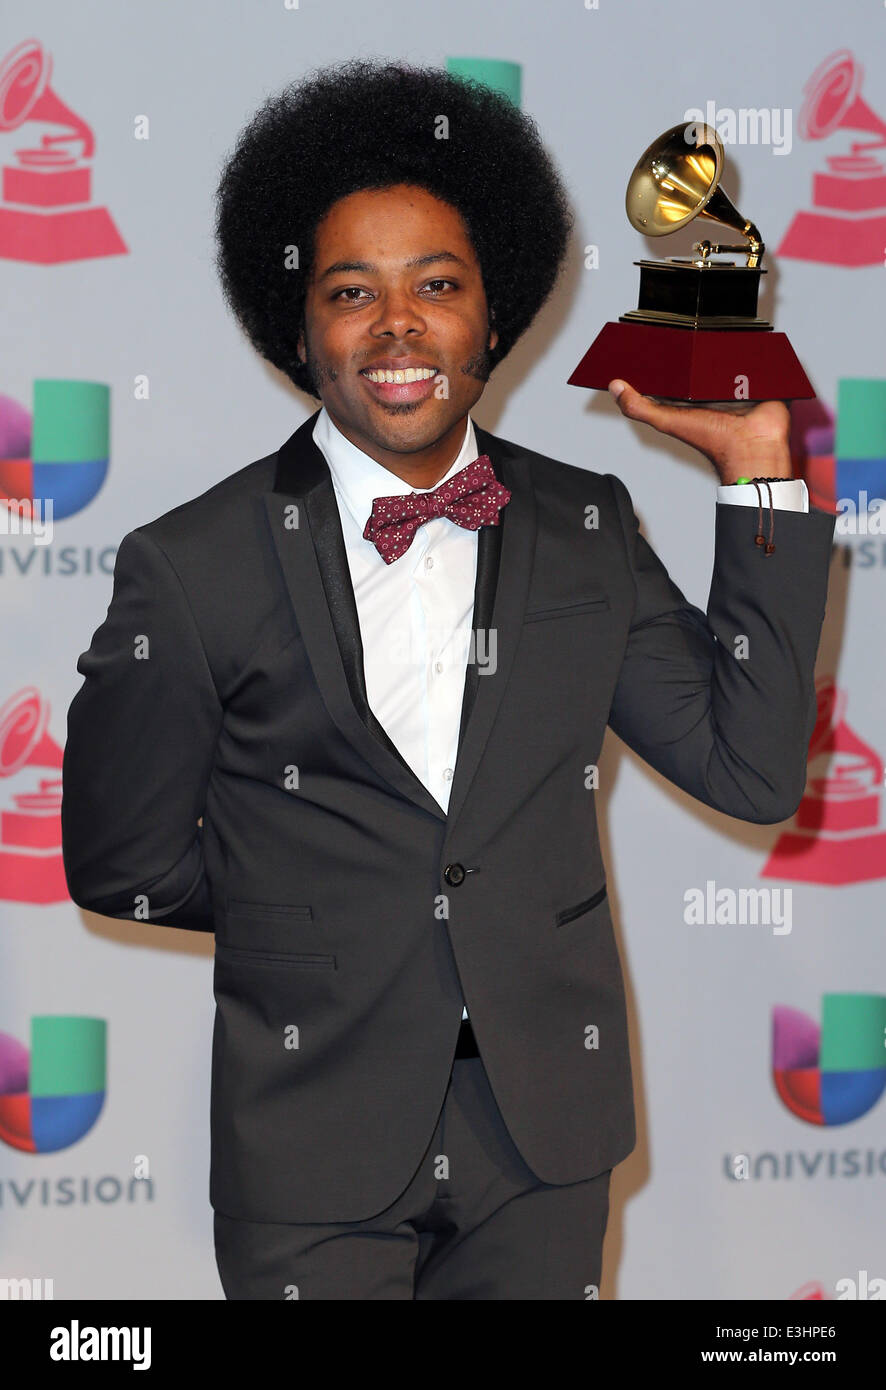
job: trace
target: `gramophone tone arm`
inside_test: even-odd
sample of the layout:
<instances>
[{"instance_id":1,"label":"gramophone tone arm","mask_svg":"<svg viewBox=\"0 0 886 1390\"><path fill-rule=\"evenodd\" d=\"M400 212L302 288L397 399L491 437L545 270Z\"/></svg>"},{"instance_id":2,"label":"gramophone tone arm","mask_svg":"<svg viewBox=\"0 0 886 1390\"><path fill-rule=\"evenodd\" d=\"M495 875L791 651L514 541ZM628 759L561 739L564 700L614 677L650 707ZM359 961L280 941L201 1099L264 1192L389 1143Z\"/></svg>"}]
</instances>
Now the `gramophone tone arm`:
<instances>
[{"instance_id":1,"label":"gramophone tone arm","mask_svg":"<svg viewBox=\"0 0 886 1390\"><path fill-rule=\"evenodd\" d=\"M707 240L695 243L692 249L699 252L704 262L711 255L732 252L746 253L748 257L747 267L755 267L759 266L765 247L756 228L749 223L747 233L749 244L713 244Z\"/></svg>"}]
</instances>

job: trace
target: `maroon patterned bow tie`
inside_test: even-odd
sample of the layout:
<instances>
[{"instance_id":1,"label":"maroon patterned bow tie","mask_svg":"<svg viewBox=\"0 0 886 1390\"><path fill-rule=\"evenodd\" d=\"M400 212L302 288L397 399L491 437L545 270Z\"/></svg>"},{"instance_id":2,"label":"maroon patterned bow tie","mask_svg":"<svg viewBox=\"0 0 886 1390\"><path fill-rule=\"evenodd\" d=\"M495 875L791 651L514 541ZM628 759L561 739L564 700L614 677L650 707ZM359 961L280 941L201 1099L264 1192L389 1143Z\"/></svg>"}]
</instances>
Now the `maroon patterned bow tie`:
<instances>
[{"instance_id":1,"label":"maroon patterned bow tie","mask_svg":"<svg viewBox=\"0 0 886 1390\"><path fill-rule=\"evenodd\" d=\"M374 498L370 517L363 531L363 537L372 541L388 565L407 551L419 526L437 516L445 516L458 525L473 531L484 525L498 525L500 509L511 499L511 492L498 481L488 455L483 454L430 492Z\"/></svg>"}]
</instances>

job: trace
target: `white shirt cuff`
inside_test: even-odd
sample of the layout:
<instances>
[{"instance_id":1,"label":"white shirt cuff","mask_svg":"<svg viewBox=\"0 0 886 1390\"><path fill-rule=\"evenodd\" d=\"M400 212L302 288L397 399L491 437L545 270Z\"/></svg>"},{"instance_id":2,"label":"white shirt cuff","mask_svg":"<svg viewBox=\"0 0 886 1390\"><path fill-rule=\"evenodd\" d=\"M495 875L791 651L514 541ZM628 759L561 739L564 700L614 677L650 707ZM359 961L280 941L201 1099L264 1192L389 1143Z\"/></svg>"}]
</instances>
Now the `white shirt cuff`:
<instances>
[{"instance_id":1,"label":"white shirt cuff","mask_svg":"<svg viewBox=\"0 0 886 1390\"><path fill-rule=\"evenodd\" d=\"M718 485L717 502L758 507L760 499L764 508L768 508L770 487L773 508L804 512L809 512L809 502L807 485L803 479L784 479L768 484L759 484L759 498L757 487L750 483L744 484Z\"/></svg>"}]
</instances>

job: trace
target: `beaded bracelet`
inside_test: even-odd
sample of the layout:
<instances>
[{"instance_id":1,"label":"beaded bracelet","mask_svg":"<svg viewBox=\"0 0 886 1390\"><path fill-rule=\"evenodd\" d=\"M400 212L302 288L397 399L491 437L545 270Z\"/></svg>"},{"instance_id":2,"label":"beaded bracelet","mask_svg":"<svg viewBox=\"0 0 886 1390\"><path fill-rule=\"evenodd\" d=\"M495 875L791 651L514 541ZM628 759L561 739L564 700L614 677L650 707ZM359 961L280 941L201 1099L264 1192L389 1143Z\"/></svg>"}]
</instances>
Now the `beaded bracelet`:
<instances>
[{"instance_id":1,"label":"beaded bracelet","mask_svg":"<svg viewBox=\"0 0 886 1390\"><path fill-rule=\"evenodd\" d=\"M764 547L764 554L768 556L774 552L775 546L773 538L774 532L774 509L770 484L774 482L787 481L782 477L759 477L747 478L743 477L735 480L736 484L753 484L757 490L758 502L758 531L755 537L755 545ZM762 530L762 498L759 486L760 482L766 485L769 500L770 524L768 541L764 536Z\"/></svg>"}]
</instances>

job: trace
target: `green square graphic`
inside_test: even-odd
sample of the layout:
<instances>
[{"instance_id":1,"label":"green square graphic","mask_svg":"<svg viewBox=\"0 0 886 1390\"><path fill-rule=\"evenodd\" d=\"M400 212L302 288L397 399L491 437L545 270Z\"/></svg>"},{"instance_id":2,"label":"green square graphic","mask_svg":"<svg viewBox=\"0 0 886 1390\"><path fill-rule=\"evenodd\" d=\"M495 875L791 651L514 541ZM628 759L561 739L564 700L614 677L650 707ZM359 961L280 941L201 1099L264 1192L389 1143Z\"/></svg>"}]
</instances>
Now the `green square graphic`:
<instances>
[{"instance_id":1,"label":"green square graphic","mask_svg":"<svg viewBox=\"0 0 886 1390\"><path fill-rule=\"evenodd\" d=\"M37 1016L31 1019L30 1094L34 1097L52 1097L100 1092L106 1090L106 1020L79 1016Z\"/></svg>"},{"instance_id":2,"label":"green square graphic","mask_svg":"<svg viewBox=\"0 0 886 1390\"><path fill-rule=\"evenodd\" d=\"M886 1068L886 996L872 994L827 994L823 998L820 1058L821 1071L848 1071Z\"/></svg>"},{"instance_id":3,"label":"green square graphic","mask_svg":"<svg viewBox=\"0 0 886 1390\"><path fill-rule=\"evenodd\" d=\"M838 386L835 449L836 458L848 460L886 459L886 380L853 378L839 381Z\"/></svg>"},{"instance_id":4,"label":"green square graphic","mask_svg":"<svg viewBox=\"0 0 886 1390\"><path fill-rule=\"evenodd\" d=\"M458 77L472 79L487 86L505 96L519 109L521 104L521 65L505 60L464 57L451 57L446 60L446 72Z\"/></svg>"},{"instance_id":5,"label":"green square graphic","mask_svg":"<svg viewBox=\"0 0 886 1390\"><path fill-rule=\"evenodd\" d=\"M100 383L79 381L39 379L34 382L33 432L31 454L36 463L90 462L109 458L109 435L110 387Z\"/></svg>"}]
</instances>

